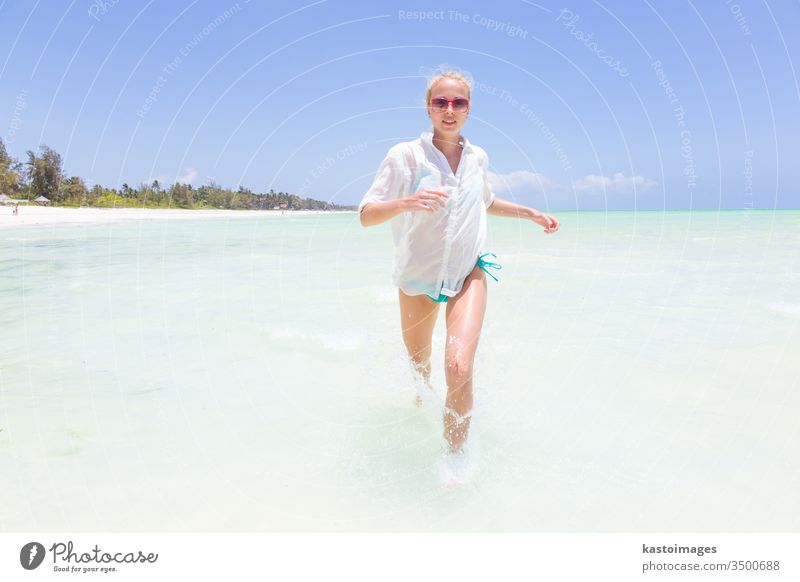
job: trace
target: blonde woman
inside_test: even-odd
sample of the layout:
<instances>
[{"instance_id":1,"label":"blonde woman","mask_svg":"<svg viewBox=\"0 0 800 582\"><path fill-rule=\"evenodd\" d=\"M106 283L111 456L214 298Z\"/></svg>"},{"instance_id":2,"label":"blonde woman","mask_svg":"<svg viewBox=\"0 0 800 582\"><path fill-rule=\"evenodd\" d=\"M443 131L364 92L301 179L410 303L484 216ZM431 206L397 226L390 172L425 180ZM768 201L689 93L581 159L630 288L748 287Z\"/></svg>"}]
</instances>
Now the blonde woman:
<instances>
[{"instance_id":1,"label":"blonde woman","mask_svg":"<svg viewBox=\"0 0 800 582\"><path fill-rule=\"evenodd\" d=\"M495 197L488 180L488 158L486 152L460 135L470 112L471 82L459 72L447 71L432 78L426 90L426 109L433 126L415 140L394 145L381 164L373 183L359 205L361 224L366 227L391 221L396 252L393 281L398 288L402 335L413 368L429 386L430 373L431 341L440 305L446 303L447 340L445 350L447 393L443 414L447 450L442 464L444 484L448 486L464 483L469 465L464 454L473 403L473 365L487 303L487 274L495 278L489 269L499 269L500 265L485 258L494 254L485 252L487 214L527 219L544 228L544 233L551 234L560 229L556 217Z\"/></svg>"}]
</instances>

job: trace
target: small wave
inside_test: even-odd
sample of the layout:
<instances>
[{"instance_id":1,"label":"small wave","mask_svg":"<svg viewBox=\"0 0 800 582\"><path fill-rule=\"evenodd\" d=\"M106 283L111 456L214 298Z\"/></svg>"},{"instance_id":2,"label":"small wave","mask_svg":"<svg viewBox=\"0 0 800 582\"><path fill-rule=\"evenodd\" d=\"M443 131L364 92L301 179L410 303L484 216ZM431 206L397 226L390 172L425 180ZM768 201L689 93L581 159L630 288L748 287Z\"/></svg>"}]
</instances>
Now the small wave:
<instances>
[{"instance_id":1,"label":"small wave","mask_svg":"<svg viewBox=\"0 0 800 582\"><path fill-rule=\"evenodd\" d=\"M289 329L279 329L268 332L272 340L300 342L304 345L311 343L322 346L323 349L331 351L355 351L360 349L365 345L366 339L366 334L355 332L343 332L305 331Z\"/></svg>"},{"instance_id":2,"label":"small wave","mask_svg":"<svg viewBox=\"0 0 800 582\"><path fill-rule=\"evenodd\" d=\"M800 318L800 304L774 303L769 304L769 308L777 312L797 318Z\"/></svg>"},{"instance_id":3,"label":"small wave","mask_svg":"<svg viewBox=\"0 0 800 582\"><path fill-rule=\"evenodd\" d=\"M383 304L389 304L394 303L398 301L398 294L396 289L383 289L376 290L374 295L376 303Z\"/></svg>"}]
</instances>

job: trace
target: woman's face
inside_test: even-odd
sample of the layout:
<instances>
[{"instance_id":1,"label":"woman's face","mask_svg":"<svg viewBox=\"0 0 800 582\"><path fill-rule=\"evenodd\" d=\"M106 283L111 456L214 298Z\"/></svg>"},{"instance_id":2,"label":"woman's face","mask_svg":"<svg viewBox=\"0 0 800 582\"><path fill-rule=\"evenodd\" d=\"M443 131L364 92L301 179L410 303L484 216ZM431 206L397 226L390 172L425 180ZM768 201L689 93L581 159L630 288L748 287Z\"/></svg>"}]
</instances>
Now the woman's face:
<instances>
[{"instance_id":1,"label":"woman's face","mask_svg":"<svg viewBox=\"0 0 800 582\"><path fill-rule=\"evenodd\" d=\"M432 121L435 133L444 135L457 136L467 119L469 111L469 105L465 111L455 111L452 103L448 104L445 110L441 111L431 105L432 101L437 98L443 98L449 101L457 99L468 99L468 91L466 86L458 80L449 78L443 78L432 87L430 97L431 101L427 106L427 112Z\"/></svg>"}]
</instances>

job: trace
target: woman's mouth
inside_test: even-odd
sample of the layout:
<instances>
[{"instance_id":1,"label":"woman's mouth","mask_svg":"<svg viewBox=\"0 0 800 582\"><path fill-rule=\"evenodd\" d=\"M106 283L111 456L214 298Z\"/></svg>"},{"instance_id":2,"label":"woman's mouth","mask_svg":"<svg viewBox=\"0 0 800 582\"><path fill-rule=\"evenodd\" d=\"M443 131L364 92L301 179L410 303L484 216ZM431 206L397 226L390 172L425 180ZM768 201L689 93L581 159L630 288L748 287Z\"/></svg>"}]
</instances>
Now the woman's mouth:
<instances>
[{"instance_id":1,"label":"woman's mouth","mask_svg":"<svg viewBox=\"0 0 800 582\"><path fill-rule=\"evenodd\" d=\"M450 120L447 119L443 120L443 123L447 125L454 125L456 122L456 120Z\"/></svg>"}]
</instances>

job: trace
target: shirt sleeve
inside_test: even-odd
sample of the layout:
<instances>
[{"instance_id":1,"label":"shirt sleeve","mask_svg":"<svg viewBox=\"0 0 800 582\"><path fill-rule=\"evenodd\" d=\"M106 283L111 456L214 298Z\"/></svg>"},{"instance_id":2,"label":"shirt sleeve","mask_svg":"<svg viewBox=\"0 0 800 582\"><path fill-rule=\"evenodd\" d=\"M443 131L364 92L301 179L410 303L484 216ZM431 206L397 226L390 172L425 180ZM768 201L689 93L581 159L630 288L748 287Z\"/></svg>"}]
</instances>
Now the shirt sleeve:
<instances>
[{"instance_id":1,"label":"shirt sleeve","mask_svg":"<svg viewBox=\"0 0 800 582\"><path fill-rule=\"evenodd\" d=\"M488 165L489 167L488 157L484 151L483 160L483 168L484 190L483 198L486 209L490 207L494 201L495 196L492 190L488 174Z\"/></svg>"},{"instance_id":2,"label":"shirt sleeve","mask_svg":"<svg viewBox=\"0 0 800 582\"><path fill-rule=\"evenodd\" d=\"M406 177L407 173L403 154L399 145L391 148L381 163L371 186L360 202L358 209L360 213L367 204L373 202L383 202L399 198L404 194L407 182Z\"/></svg>"}]
</instances>

